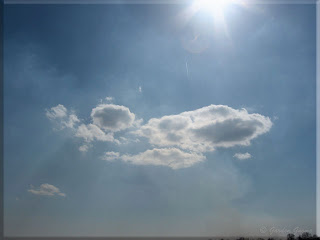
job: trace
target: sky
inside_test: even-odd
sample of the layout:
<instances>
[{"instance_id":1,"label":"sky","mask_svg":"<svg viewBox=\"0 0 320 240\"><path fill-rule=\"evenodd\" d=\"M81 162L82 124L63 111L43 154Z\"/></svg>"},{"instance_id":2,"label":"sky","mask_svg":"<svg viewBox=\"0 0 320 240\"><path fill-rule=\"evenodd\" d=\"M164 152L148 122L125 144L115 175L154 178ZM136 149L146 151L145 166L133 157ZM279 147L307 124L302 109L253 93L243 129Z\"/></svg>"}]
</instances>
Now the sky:
<instances>
[{"instance_id":1,"label":"sky","mask_svg":"<svg viewBox=\"0 0 320 240\"><path fill-rule=\"evenodd\" d=\"M5 5L4 18L4 236L254 236L261 235L266 237L306 230L315 234L316 224L316 113L316 11L314 4L249 4L209 5L189 2L185 4L21 5Z\"/></svg>"}]
</instances>

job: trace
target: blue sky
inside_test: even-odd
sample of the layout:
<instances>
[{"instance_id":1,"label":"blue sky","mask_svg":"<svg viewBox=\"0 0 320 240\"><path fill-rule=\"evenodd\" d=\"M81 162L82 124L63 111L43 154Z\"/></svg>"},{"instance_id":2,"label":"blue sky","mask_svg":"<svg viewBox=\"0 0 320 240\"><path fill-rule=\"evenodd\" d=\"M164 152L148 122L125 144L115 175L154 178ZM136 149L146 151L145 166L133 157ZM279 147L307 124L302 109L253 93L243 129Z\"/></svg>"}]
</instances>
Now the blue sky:
<instances>
[{"instance_id":1,"label":"blue sky","mask_svg":"<svg viewBox=\"0 0 320 240\"><path fill-rule=\"evenodd\" d=\"M202 7L190 15L193 4L107 5L6 5L4 21L4 184L5 236L188 236L261 235L260 227L292 230L297 227L315 232L315 180L316 152L315 137L316 107L315 4L272 5L264 4L244 6L228 5L223 8L224 21Z\"/></svg>"}]
</instances>

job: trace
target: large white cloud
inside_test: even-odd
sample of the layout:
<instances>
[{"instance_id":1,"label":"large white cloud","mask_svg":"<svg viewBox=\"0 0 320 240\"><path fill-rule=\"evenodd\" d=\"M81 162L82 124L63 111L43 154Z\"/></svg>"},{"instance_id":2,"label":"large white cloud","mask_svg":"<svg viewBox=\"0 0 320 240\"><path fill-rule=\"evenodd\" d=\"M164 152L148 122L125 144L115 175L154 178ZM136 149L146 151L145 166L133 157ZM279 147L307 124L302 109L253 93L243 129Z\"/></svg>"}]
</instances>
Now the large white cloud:
<instances>
[{"instance_id":1,"label":"large white cloud","mask_svg":"<svg viewBox=\"0 0 320 240\"><path fill-rule=\"evenodd\" d=\"M270 118L255 113L250 115L245 109L237 110L224 105L211 105L192 111L184 112L177 115L171 115L158 118L152 118L135 133L141 136L148 138L150 143L154 145L163 147L174 146L193 151L202 152L213 151L217 147L232 147L238 145L248 146L254 138L269 131L272 125Z\"/></svg>"},{"instance_id":2,"label":"large white cloud","mask_svg":"<svg viewBox=\"0 0 320 240\"><path fill-rule=\"evenodd\" d=\"M102 104L97 106L97 107L92 109L91 116L94 124L101 128L102 129L115 132L118 131L131 127L134 122L135 118L135 114L131 113L128 107L112 104Z\"/></svg>"},{"instance_id":3,"label":"large white cloud","mask_svg":"<svg viewBox=\"0 0 320 240\"><path fill-rule=\"evenodd\" d=\"M53 185L46 183L45 184L41 184L39 188L36 188L31 185L31 189L28 189L28 193L29 192L36 195L52 196L56 195L64 197L66 196L66 194L61 192L59 188L58 188Z\"/></svg>"},{"instance_id":4,"label":"large white cloud","mask_svg":"<svg viewBox=\"0 0 320 240\"><path fill-rule=\"evenodd\" d=\"M166 166L175 169L186 168L205 160L205 156L199 153L191 152L184 152L179 149L175 148L165 148L159 149L155 148L155 149L145 151L136 155L124 155L120 156L120 159L125 162L138 165L147 165Z\"/></svg>"},{"instance_id":5,"label":"large white cloud","mask_svg":"<svg viewBox=\"0 0 320 240\"><path fill-rule=\"evenodd\" d=\"M87 143L78 149L83 152L87 152L89 147L88 142L97 141L114 142L118 144L131 142L132 143L138 141L130 141L121 134L127 134L120 131L119 136L120 141L114 138L115 132L133 127L136 129L133 133L141 137L146 137L151 145L159 147L134 155L125 154L120 156L117 152L107 152L102 158L109 161L117 159L134 164L145 165L158 165L167 166L175 169L189 167L204 160L203 153L212 151L219 147L232 147L237 145L248 146L254 138L269 131L272 126L271 118L255 113L250 114L244 109L239 110L223 105L212 105L192 111L183 112L176 115L170 115L159 118L152 118L146 124L142 125L142 120L136 120L135 114L130 111L128 107L112 104L101 104L91 110L92 123L86 124L82 123L75 114L70 114L64 106L60 104L52 108L46 113L49 119L58 119L66 127L73 128L75 136L85 140ZM248 158L248 156L234 155L238 158Z\"/></svg>"}]
</instances>

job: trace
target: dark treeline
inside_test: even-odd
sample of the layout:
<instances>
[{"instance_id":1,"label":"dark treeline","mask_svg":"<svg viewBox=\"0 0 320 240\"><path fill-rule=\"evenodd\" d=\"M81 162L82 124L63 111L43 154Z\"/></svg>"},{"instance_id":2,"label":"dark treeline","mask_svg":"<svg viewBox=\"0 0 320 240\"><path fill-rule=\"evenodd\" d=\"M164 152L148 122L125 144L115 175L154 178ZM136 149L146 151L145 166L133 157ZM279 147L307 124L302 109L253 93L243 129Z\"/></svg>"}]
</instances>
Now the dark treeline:
<instances>
[{"instance_id":1,"label":"dark treeline","mask_svg":"<svg viewBox=\"0 0 320 240\"><path fill-rule=\"evenodd\" d=\"M304 233L303 233L297 237L293 234L288 234L287 236L287 240L307 240L305 239L310 240L320 240L320 238L315 234L313 235L307 232L306 232Z\"/></svg>"},{"instance_id":2,"label":"dark treeline","mask_svg":"<svg viewBox=\"0 0 320 240\"><path fill-rule=\"evenodd\" d=\"M320 240L320 236L319 238L316 234L313 234L313 235L308 232L305 232L300 235L296 236L293 234L288 234L286 238L288 240ZM271 237L267 238L255 238L249 237L251 238L240 237L235 240L250 240L254 239L261 240L274 240L276 239ZM223 238L220 240L228 240ZM279 237L276 238L279 239Z\"/></svg>"}]
</instances>

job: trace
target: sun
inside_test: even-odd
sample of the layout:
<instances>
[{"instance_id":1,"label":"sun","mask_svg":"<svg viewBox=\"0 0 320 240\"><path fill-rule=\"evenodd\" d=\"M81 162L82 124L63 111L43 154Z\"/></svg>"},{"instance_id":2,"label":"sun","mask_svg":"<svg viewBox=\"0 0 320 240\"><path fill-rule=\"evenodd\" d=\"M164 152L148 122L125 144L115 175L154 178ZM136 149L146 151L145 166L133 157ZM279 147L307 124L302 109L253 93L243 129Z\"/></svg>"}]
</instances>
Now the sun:
<instances>
[{"instance_id":1,"label":"sun","mask_svg":"<svg viewBox=\"0 0 320 240\"><path fill-rule=\"evenodd\" d=\"M186 26L188 22L192 22L193 17L196 16L195 20L196 24L190 25L193 29L193 35L192 39L188 41L186 45L195 46L208 46L211 36L214 38L221 38L218 36L224 37L232 43L232 37L229 31L227 18L234 10L233 6L237 5L247 7L246 5L247 0L193 0L191 4L186 7L179 15L178 19L181 26ZM204 24L203 29L199 24ZM203 31L209 31L208 34ZM202 20L197 22L200 18Z\"/></svg>"},{"instance_id":2,"label":"sun","mask_svg":"<svg viewBox=\"0 0 320 240\"><path fill-rule=\"evenodd\" d=\"M233 2L233 0L195 0L193 3L193 7L195 11L204 11L208 12L213 15L212 16L218 20L222 20L223 17L224 19L224 11L227 6Z\"/></svg>"},{"instance_id":3,"label":"sun","mask_svg":"<svg viewBox=\"0 0 320 240\"><path fill-rule=\"evenodd\" d=\"M198 8L203 8L208 10L212 10L217 8L222 9L232 1L230 0L195 0L194 3L194 5L200 7Z\"/></svg>"}]
</instances>

